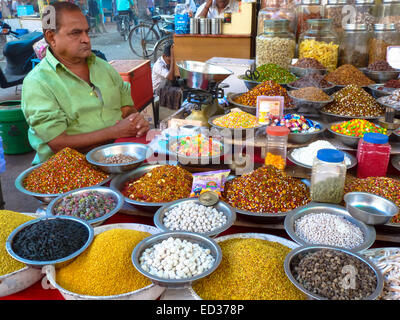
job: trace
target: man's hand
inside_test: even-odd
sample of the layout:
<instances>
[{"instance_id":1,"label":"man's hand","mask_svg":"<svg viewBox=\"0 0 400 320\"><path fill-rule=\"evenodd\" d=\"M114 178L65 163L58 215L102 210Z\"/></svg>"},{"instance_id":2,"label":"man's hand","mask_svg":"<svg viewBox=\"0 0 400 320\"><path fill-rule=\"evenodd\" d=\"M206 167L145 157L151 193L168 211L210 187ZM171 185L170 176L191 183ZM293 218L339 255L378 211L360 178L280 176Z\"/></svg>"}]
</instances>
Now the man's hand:
<instances>
[{"instance_id":1,"label":"man's hand","mask_svg":"<svg viewBox=\"0 0 400 320\"><path fill-rule=\"evenodd\" d=\"M116 138L137 137L141 136L148 131L150 127L149 124L143 117L140 113L133 113L126 118L119 121L112 127L115 132Z\"/></svg>"}]
</instances>

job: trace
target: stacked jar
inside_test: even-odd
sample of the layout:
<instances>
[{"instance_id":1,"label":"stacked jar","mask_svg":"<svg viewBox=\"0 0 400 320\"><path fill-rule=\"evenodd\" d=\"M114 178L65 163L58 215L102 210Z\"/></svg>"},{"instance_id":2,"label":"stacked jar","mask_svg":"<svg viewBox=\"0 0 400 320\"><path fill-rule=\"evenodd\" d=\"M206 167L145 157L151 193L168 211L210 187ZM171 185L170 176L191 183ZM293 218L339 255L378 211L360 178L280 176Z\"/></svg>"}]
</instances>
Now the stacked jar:
<instances>
[{"instance_id":1,"label":"stacked jar","mask_svg":"<svg viewBox=\"0 0 400 320\"><path fill-rule=\"evenodd\" d=\"M321 0L301 0L301 3L297 6L296 13L297 28L296 33L296 39L299 39L300 35L308 29L308 25L307 21L311 19L322 19L324 14L323 5L321 4Z\"/></svg>"},{"instance_id":2,"label":"stacked jar","mask_svg":"<svg viewBox=\"0 0 400 320\"><path fill-rule=\"evenodd\" d=\"M337 34L340 37L343 31L342 21L345 16L343 9L347 4L348 6L348 1L346 0L328 0L328 2L324 10L324 17L332 20L333 29Z\"/></svg>"},{"instance_id":3,"label":"stacked jar","mask_svg":"<svg viewBox=\"0 0 400 320\"><path fill-rule=\"evenodd\" d=\"M311 19L307 21L309 26L308 30L300 35L299 42L299 58L313 58L319 61L330 72L336 69L338 61L339 47L339 40L337 34L332 29L332 19Z\"/></svg>"},{"instance_id":4,"label":"stacked jar","mask_svg":"<svg viewBox=\"0 0 400 320\"><path fill-rule=\"evenodd\" d=\"M344 154L342 151L334 149L319 149L313 163L311 177L311 185L310 190L311 200L316 202L333 203L337 204L342 202L343 198L346 173L346 166L344 160Z\"/></svg>"},{"instance_id":5,"label":"stacked jar","mask_svg":"<svg viewBox=\"0 0 400 320\"><path fill-rule=\"evenodd\" d=\"M366 24L368 29L368 31L372 32L374 24L377 23L378 11L378 5L377 5L375 0L356 0L355 5L355 7L356 15L354 23L359 24Z\"/></svg>"},{"instance_id":6,"label":"stacked jar","mask_svg":"<svg viewBox=\"0 0 400 320\"><path fill-rule=\"evenodd\" d=\"M387 49L389 46L393 46L400 45L400 33L396 29L395 24L374 24L374 31L369 41L369 64L373 63L377 61L386 60Z\"/></svg>"},{"instance_id":7,"label":"stacked jar","mask_svg":"<svg viewBox=\"0 0 400 320\"><path fill-rule=\"evenodd\" d=\"M291 33L295 33L296 29L296 15L295 10L293 5L290 1L286 0L278 1L280 0L270 0L265 3L266 6L261 8L258 14L257 36L264 32L264 20L279 20L284 19L289 20L289 29Z\"/></svg>"},{"instance_id":8,"label":"stacked jar","mask_svg":"<svg viewBox=\"0 0 400 320\"><path fill-rule=\"evenodd\" d=\"M277 65L288 70L295 55L296 43L294 34L289 31L289 20L281 19L283 20L264 20L264 32L256 37L256 66L272 63Z\"/></svg>"},{"instance_id":9,"label":"stacked jar","mask_svg":"<svg viewBox=\"0 0 400 320\"><path fill-rule=\"evenodd\" d=\"M340 46L339 61L339 65L350 64L358 68L363 68L368 66L369 55L368 50L368 42L370 37L370 33L366 24L345 24L344 27L344 32L341 39Z\"/></svg>"},{"instance_id":10,"label":"stacked jar","mask_svg":"<svg viewBox=\"0 0 400 320\"><path fill-rule=\"evenodd\" d=\"M379 14L378 12L379 19L378 23L385 24L389 24L393 23L395 24L398 31L400 32L400 0L382 0L382 4L380 7Z\"/></svg>"},{"instance_id":11,"label":"stacked jar","mask_svg":"<svg viewBox=\"0 0 400 320\"><path fill-rule=\"evenodd\" d=\"M267 144L265 161L265 165L274 165L277 169L284 170L286 165L287 147L288 136L290 131L287 127L275 126L268 126L266 130L267 136Z\"/></svg>"}]
</instances>

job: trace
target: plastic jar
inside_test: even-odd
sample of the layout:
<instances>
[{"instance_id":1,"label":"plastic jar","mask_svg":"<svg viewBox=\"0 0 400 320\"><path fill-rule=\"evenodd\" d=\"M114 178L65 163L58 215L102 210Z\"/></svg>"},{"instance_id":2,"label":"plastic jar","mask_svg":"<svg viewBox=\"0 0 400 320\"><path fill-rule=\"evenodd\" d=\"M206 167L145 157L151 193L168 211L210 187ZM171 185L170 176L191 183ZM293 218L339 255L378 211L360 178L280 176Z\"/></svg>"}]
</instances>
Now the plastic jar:
<instances>
[{"instance_id":1,"label":"plastic jar","mask_svg":"<svg viewBox=\"0 0 400 320\"><path fill-rule=\"evenodd\" d=\"M344 154L342 151L334 149L319 149L313 163L311 178L311 184L310 193L312 201L328 203L340 203L343 199L346 171L346 166L344 160Z\"/></svg>"},{"instance_id":2,"label":"plastic jar","mask_svg":"<svg viewBox=\"0 0 400 320\"><path fill-rule=\"evenodd\" d=\"M369 31L373 31L373 25L378 22L378 7L375 0L356 0L355 3L356 17L354 23L359 24L366 24Z\"/></svg>"},{"instance_id":3,"label":"plastic jar","mask_svg":"<svg viewBox=\"0 0 400 320\"><path fill-rule=\"evenodd\" d=\"M281 170L285 169L286 164L287 146L287 142L290 131L287 127L273 126L268 126L266 130L267 136L267 143L265 161L265 165L272 165L276 167Z\"/></svg>"},{"instance_id":4,"label":"plastic jar","mask_svg":"<svg viewBox=\"0 0 400 320\"><path fill-rule=\"evenodd\" d=\"M332 29L332 19L311 19L307 21L309 26L308 30L300 35L299 42L299 58L313 58L317 60L326 67L329 72L330 72L336 69L338 61L339 47L339 40L337 34Z\"/></svg>"},{"instance_id":5,"label":"plastic jar","mask_svg":"<svg viewBox=\"0 0 400 320\"><path fill-rule=\"evenodd\" d=\"M296 31L296 12L293 4L289 1L285 0L281 1L277 0L270 0L265 2L266 6L261 9L258 14L257 35L258 35L264 32L264 20L279 20L284 19L289 20L289 28L290 32L294 34Z\"/></svg>"},{"instance_id":6,"label":"plastic jar","mask_svg":"<svg viewBox=\"0 0 400 320\"><path fill-rule=\"evenodd\" d=\"M294 34L289 31L289 20L264 20L264 32L256 37L256 66L258 66L269 63L276 64L288 70L295 55L296 43Z\"/></svg>"},{"instance_id":7,"label":"plastic jar","mask_svg":"<svg viewBox=\"0 0 400 320\"><path fill-rule=\"evenodd\" d=\"M400 0L383 0L381 5L379 8L379 12L378 14L379 18L378 22L382 24L386 24L395 23L397 30L400 31Z\"/></svg>"},{"instance_id":8,"label":"plastic jar","mask_svg":"<svg viewBox=\"0 0 400 320\"><path fill-rule=\"evenodd\" d=\"M390 46L400 45L400 33L396 29L395 24L374 24L374 31L372 36L369 42L369 64L373 63L380 60L386 60L387 48Z\"/></svg>"},{"instance_id":9,"label":"plastic jar","mask_svg":"<svg viewBox=\"0 0 400 320\"><path fill-rule=\"evenodd\" d=\"M325 6L324 13L324 17L332 20L332 25L334 29L334 30L339 36L343 33L342 21L343 17L347 14L343 14L342 11L343 7L347 5L348 1L346 0L328 0L328 2Z\"/></svg>"},{"instance_id":10,"label":"plastic jar","mask_svg":"<svg viewBox=\"0 0 400 320\"><path fill-rule=\"evenodd\" d=\"M391 148L390 144L388 142L389 137L387 135L379 133L365 133L363 137L359 141L357 151L357 159L358 163L357 168L357 177L360 178L375 177L382 176L386 176L390 156Z\"/></svg>"},{"instance_id":11,"label":"plastic jar","mask_svg":"<svg viewBox=\"0 0 400 320\"><path fill-rule=\"evenodd\" d=\"M302 0L300 4L297 6L296 13L297 27L296 36L297 40L303 32L307 31L308 27L307 21L310 19L322 19L324 15L323 5L321 4L321 0Z\"/></svg>"},{"instance_id":12,"label":"plastic jar","mask_svg":"<svg viewBox=\"0 0 400 320\"><path fill-rule=\"evenodd\" d=\"M369 59L368 46L368 42L371 35L366 24L346 24L344 27L344 32L342 36L340 44L339 61L339 65L348 64L354 65L355 67L360 68L367 67Z\"/></svg>"}]
</instances>

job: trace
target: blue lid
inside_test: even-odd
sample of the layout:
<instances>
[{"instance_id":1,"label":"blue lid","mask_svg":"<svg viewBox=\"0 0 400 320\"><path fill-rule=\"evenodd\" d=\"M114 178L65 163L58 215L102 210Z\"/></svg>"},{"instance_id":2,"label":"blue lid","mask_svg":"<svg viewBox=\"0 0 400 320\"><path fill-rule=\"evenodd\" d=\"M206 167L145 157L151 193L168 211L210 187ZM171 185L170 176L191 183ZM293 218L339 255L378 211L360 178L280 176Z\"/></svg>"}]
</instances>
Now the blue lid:
<instances>
[{"instance_id":1,"label":"blue lid","mask_svg":"<svg viewBox=\"0 0 400 320\"><path fill-rule=\"evenodd\" d=\"M366 142L378 144L383 144L388 143L388 141L389 137L387 135L379 133L365 133L363 137L363 140Z\"/></svg>"},{"instance_id":2,"label":"blue lid","mask_svg":"<svg viewBox=\"0 0 400 320\"><path fill-rule=\"evenodd\" d=\"M342 151L334 149L319 149L317 153L317 158L320 160L328 162L336 163L343 162L344 160L344 154Z\"/></svg>"}]
</instances>

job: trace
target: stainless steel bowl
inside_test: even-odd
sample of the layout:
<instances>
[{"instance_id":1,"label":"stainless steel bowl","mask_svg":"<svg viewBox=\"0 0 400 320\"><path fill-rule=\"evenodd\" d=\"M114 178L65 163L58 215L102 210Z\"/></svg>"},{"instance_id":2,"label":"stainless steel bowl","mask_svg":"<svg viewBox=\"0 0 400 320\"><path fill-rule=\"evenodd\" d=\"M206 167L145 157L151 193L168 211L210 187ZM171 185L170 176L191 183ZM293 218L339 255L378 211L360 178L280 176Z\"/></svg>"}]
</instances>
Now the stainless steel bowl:
<instances>
[{"instance_id":1,"label":"stainless steel bowl","mask_svg":"<svg viewBox=\"0 0 400 320\"><path fill-rule=\"evenodd\" d=\"M399 172L400 170L400 155L398 155L394 156L391 160L391 163L395 169L396 168Z\"/></svg>"},{"instance_id":2,"label":"stainless steel bowl","mask_svg":"<svg viewBox=\"0 0 400 320\"><path fill-rule=\"evenodd\" d=\"M395 69L394 71L372 71L367 68L359 68L367 77L374 81L378 83L385 83L390 80L395 79L397 79L400 73L400 70Z\"/></svg>"},{"instance_id":3,"label":"stainless steel bowl","mask_svg":"<svg viewBox=\"0 0 400 320\"><path fill-rule=\"evenodd\" d=\"M132 171L119 175L115 176L110 183L110 187L115 190L120 191L125 183L126 182L131 179L136 179L141 177L153 169L157 167L164 166L161 164L159 165L148 165L142 166ZM149 212L155 213L158 209L167 204L166 202L146 202L133 200L125 196L124 197L125 202L131 205L140 210L143 210Z\"/></svg>"},{"instance_id":4,"label":"stainless steel bowl","mask_svg":"<svg viewBox=\"0 0 400 320\"><path fill-rule=\"evenodd\" d=\"M390 95L392 91L396 90L393 88L384 88L384 84L371 84L373 85L369 85L368 88L371 92L374 97L375 98L377 99L381 97ZM383 89L377 89L381 87L383 87Z\"/></svg>"},{"instance_id":5,"label":"stainless steel bowl","mask_svg":"<svg viewBox=\"0 0 400 320\"><path fill-rule=\"evenodd\" d=\"M308 74L312 73L316 73L322 75L328 74L327 73L327 69L322 69L304 68L291 65L290 67L289 65L289 71L293 74L300 78Z\"/></svg>"},{"instance_id":6,"label":"stainless steel bowl","mask_svg":"<svg viewBox=\"0 0 400 320\"><path fill-rule=\"evenodd\" d=\"M85 251L92 242L94 238L94 230L92 226L88 223L78 218L66 216L46 216L44 217L38 218L27 222L14 229L7 239L6 244L6 249L9 254L16 260L20 261L28 266L36 268L40 268L46 265L55 265L56 267L61 266L68 262L79 255ZM32 260L24 258L20 256L14 251L13 246L13 242L16 235L21 231L27 227L31 225L39 222L43 220L51 220L54 219L58 219L69 220L77 222L83 225L87 229L88 233L88 238L85 244L79 249L73 253L63 258L49 261L44 261Z\"/></svg>"},{"instance_id":7,"label":"stainless steel bowl","mask_svg":"<svg viewBox=\"0 0 400 320\"><path fill-rule=\"evenodd\" d=\"M147 146L143 144L137 143L125 142L120 143L116 143L100 146L90 151L86 155L86 160L90 163L98 167L102 170L108 173L114 174L118 174L126 172L134 169L141 165L151 154L151 149ZM131 156L138 160L126 163L114 164L108 164L101 162L101 158L117 155L119 154Z\"/></svg>"},{"instance_id":8,"label":"stainless steel bowl","mask_svg":"<svg viewBox=\"0 0 400 320\"><path fill-rule=\"evenodd\" d=\"M83 193L88 192L96 192L108 197L112 198L116 203L115 207L108 213L100 217L88 220L83 220L87 222L94 227L99 226L109 218L119 211L122 207L124 203L124 198L122 194L118 191L105 187L88 187L86 188L82 188L71 191L64 194L52 200L49 204L46 209L46 215L51 216L57 216L56 212L56 208L65 197L72 196L77 196Z\"/></svg>"},{"instance_id":9,"label":"stainless steel bowl","mask_svg":"<svg viewBox=\"0 0 400 320\"><path fill-rule=\"evenodd\" d=\"M314 101L298 98L292 95L291 91L288 91L288 95L292 100L293 102L297 107L308 108L312 110L318 110L325 106L333 101L333 99L331 96L329 100L323 101Z\"/></svg>"},{"instance_id":10,"label":"stainless steel bowl","mask_svg":"<svg viewBox=\"0 0 400 320\"><path fill-rule=\"evenodd\" d=\"M316 245L325 245L320 243L311 243L306 241L297 235L295 228L296 220L301 218L309 214L316 213L326 213L342 217L351 223L359 228L363 232L364 238L364 242L358 246L353 248L345 248L345 249L356 252L362 251L367 249L371 247L375 241L376 237L376 232L374 227L367 225L351 216L344 207L338 205L321 203L310 203L310 204L300 207L294 210L289 214L285 217L284 226L286 231L291 238L297 243L303 246Z\"/></svg>"},{"instance_id":11,"label":"stainless steel bowl","mask_svg":"<svg viewBox=\"0 0 400 320\"><path fill-rule=\"evenodd\" d=\"M322 128L318 131L313 132L309 133L296 133L290 132L288 136L288 141L289 143L298 144L304 144L309 142L320 135L321 134L326 130L326 127L320 122L313 121L314 123L318 123L321 127Z\"/></svg>"},{"instance_id":12,"label":"stainless steel bowl","mask_svg":"<svg viewBox=\"0 0 400 320\"><path fill-rule=\"evenodd\" d=\"M244 80L242 81L246 84L245 85L249 91L251 90L258 85L262 83L263 82L260 82L252 80L245 79L245 77L246 76L242 75L238 77L239 79Z\"/></svg>"},{"instance_id":13,"label":"stainless steel bowl","mask_svg":"<svg viewBox=\"0 0 400 320\"><path fill-rule=\"evenodd\" d=\"M385 102L383 101L385 100L387 96L383 97L381 97L376 100L380 105L386 109L387 107L392 108L396 110L396 116L397 114L400 110L400 103L398 103L394 105L392 103L392 105Z\"/></svg>"},{"instance_id":14,"label":"stainless steel bowl","mask_svg":"<svg viewBox=\"0 0 400 320\"><path fill-rule=\"evenodd\" d=\"M236 219L236 214L235 209L223 201L219 201L218 203L212 206L214 208L221 212L225 215L227 222L222 226L214 230L200 234L210 237L215 237L230 228L234 223ZM165 232L174 231L187 231L185 230L171 230L166 227L163 221L165 216L165 213L169 211L175 207L180 205L184 203L191 202L197 204L201 204L197 198L187 198L185 199L177 200L170 203L164 206L157 211L154 216L154 223L156 227Z\"/></svg>"},{"instance_id":15,"label":"stainless steel bowl","mask_svg":"<svg viewBox=\"0 0 400 320\"><path fill-rule=\"evenodd\" d=\"M132 253L132 260L133 264L138 271L148 278L154 283L162 287L175 288L186 288L191 287L192 283L207 276L216 270L222 259L222 251L218 244L210 238L197 233L178 231L176 232L167 232L153 235L141 241L135 248ZM198 276L182 279L166 279L151 274L142 269L139 260L145 250L156 244L168 239L170 237L182 239L198 244L202 247L210 250L210 253L215 260L212 267Z\"/></svg>"},{"instance_id":16,"label":"stainless steel bowl","mask_svg":"<svg viewBox=\"0 0 400 320\"><path fill-rule=\"evenodd\" d=\"M216 119L222 116L223 115L217 115L209 118L208 123L213 127L220 130L228 130L231 132L242 132L248 130L256 130L262 127L264 126L260 124L258 126L251 128L228 128L217 125L213 122Z\"/></svg>"},{"instance_id":17,"label":"stainless steel bowl","mask_svg":"<svg viewBox=\"0 0 400 320\"><path fill-rule=\"evenodd\" d=\"M343 122L336 122L330 124L327 129L330 132L334 135L334 137L340 141L344 144L348 146L353 148L357 148L360 138L361 137L357 137L345 135L334 131L330 128L334 125L336 125L341 123Z\"/></svg>"},{"instance_id":18,"label":"stainless steel bowl","mask_svg":"<svg viewBox=\"0 0 400 320\"><path fill-rule=\"evenodd\" d=\"M178 61L177 64L179 71L180 77L186 80L186 85L190 88L208 90L210 84L213 82L219 83L223 81L228 77L233 74L233 72L223 67L207 63L196 61Z\"/></svg>"},{"instance_id":19,"label":"stainless steel bowl","mask_svg":"<svg viewBox=\"0 0 400 320\"><path fill-rule=\"evenodd\" d=\"M324 110L320 109L318 111L320 115L322 121L328 123L336 122L340 122L355 119L363 119L367 120L371 122L377 122L379 118L383 115L384 115L384 111L381 116L369 117L363 117L345 116L339 115L323 111Z\"/></svg>"},{"instance_id":20,"label":"stainless steel bowl","mask_svg":"<svg viewBox=\"0 0 400 320\"><path fill-rule=\"evenodd\" d=\"M287 159L288 159L293 163L301 167L311 170L312 168L312 166L299 162L295 159L294 158L292 154L295 149L293 149L289 151L287 155ZM349 153L342 150L347 158L350 159L350 164L347 165L347 170L348 170L356 166L357 165L357 161L356 157Z\"/></svg>"},{"instance_id":21,"label":"stainless steel bowl","mask_svg":"<svg viewBox=\"0 0 400 320\"><path fill-rule=\"evenodd\" d=\"M32 196L38 199L38 200L48 204L49 203L55 198L63 194L64 193L52 194L42 194L30 191L25 188L23 183L27 176L34 170L40 167L43 164L39 164L25 170L16 178L15 183L16 188L21 192L30 196ZM113 177L113 175L109 175L106 179L101 182L101 183L94 185L94 187L103 185L109 182Z\"/></svg>"},{"instance_id":22,"label":"stainless steel bowl","mask_svg":"<svg viewBox=\"0 0 400 320\"><path fill-rule=\"evenodd\" d=\"M355 218L365 223L370 225L385 224L391 220L399 211L398 207L394 203L387 199L377 195L369 193L363 192L351 192L344 195L344 200L346 203L346 207L349 213Z\"/></svg>"},{"instance_id":23,"label":"stainless steel bowl","mask_svg":"<svg viewBox=\"0 0 400 320\"><path fill-rule=\"evenodd\" d=\"M293 271L299 262L301 257L307 254L319 251L325 249L329 249L345 253L356 258L361 261L367 264L373 271L375 275L377 280L377 284L376 288L372 294L363 300L374 300L378 298L381 293L383 289L384 281L381 271L367 258L358 253L339 248L328 246L301 246L291 251L286 257L284 263L284 269L287 276L294 285L301 291L306 294L309 298L317 300L327 300L327 298L320 296L309 291L300 283L296 280Z\"/></svg>"}]
</instances>

